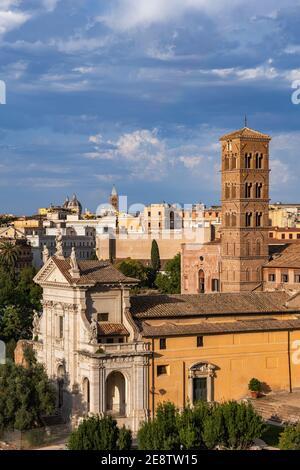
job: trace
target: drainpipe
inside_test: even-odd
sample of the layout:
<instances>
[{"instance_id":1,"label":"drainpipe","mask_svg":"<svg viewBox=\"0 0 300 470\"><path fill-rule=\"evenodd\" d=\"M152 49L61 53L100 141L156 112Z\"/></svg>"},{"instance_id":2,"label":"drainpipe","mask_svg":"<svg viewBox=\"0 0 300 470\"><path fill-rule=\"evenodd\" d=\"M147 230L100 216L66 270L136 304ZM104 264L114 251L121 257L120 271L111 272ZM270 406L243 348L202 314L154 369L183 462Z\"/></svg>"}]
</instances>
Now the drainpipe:
<instances>
[{"instance_id":1,"label":"drainpipe","mask_svg":"<svg viewBox=\"0 0 300 470\"><path fill-rule=\"evenodd\" d=\"M152 385L151 389L152 397L152 419L154 419L155 411L155 374L154 355L154 337L152 337Z\"/></svg>"},{"instance_id":2,"label":"drainpipe","mask_svg":"<svg viewBox=\"0 0 300 470\"><path fill-rule=\"evenodd\" d=\"M291 359L290 342L290 330L288 330L288 365L289 383L289 392L291 393L293 392L292 381L291 364Z\"/></svg>"}]
</instances>

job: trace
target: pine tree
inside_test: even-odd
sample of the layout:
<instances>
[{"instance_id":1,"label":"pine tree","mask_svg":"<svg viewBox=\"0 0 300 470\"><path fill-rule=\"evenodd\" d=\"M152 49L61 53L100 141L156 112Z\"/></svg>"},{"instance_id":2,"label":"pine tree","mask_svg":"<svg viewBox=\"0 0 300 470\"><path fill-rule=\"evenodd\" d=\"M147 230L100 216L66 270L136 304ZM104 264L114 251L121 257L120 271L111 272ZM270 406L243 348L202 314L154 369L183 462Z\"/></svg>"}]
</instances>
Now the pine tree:
<instances>
[{"instance_id":1,"label":"pine tree","mask_svg":"<svg viewBox=\"0 0 300 470\"><path fill-rule=\"evenodd\" d=\"M151 263L153 270L157 273L161 268L161 263L160 259L159 248L156 240L154 240L152 241L151 254Z\"/></svg>"}]
</instances>

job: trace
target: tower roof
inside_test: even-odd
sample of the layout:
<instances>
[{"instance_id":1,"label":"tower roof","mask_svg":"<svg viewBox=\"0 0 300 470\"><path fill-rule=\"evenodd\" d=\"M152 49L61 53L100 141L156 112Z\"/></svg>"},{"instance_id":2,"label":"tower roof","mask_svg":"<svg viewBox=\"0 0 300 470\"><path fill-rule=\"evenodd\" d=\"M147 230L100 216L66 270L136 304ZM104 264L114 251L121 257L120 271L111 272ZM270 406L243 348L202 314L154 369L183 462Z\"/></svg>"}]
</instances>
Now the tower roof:
<instances>
[{"instance_id":1,"label":"tower roof","mask_svg":"<svg viewBox=\"0 0 300 470\"><path fill-rule=\"evenodd\" d=\"M111 196L117 196L118 195L115 185L113 185L111 193Z\"/></svg>"},{"instance_id":2,"label":"tower roof","mask_svg":"<svg viewBox=\"0 0 300 470\"><path fill-rule=\"evenodd\" d=\"M252 129L247 127L243 127L242 129L226 134L220 138L220 141L236 139L255 140L265 140L270 141L271 137L268 135Z\"/></svg>"}]
</instances>

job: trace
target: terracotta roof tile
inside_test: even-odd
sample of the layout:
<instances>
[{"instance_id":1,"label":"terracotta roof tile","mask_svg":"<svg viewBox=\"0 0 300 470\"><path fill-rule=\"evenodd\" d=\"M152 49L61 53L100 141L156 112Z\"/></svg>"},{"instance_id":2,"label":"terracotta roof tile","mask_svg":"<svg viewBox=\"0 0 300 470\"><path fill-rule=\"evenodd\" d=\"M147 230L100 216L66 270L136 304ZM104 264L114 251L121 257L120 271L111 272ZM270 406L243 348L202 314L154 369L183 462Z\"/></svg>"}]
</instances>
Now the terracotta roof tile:
<instances>
[{"instance_id":1,"label":"terracotta roof tile","mask_svg":"<svg viewBox=\"0 0 300 470\"><path fill-rule=\"evenodd\" d=\"M269 135L261 133L261 132L245 127L243 128L238 130L227 134L221 137L219 141L241 138L239 139L263 140L261 139L267 140L271 140L271 138Z\"/></svg>"},{"instance_id":2,"label":"terracotta roof tile","mask_svg":"<svg viewBox=\"0 0 300 470\"><path fill-rule=\"evenodd\" d=\"M285 304L290 297L288 293L281 291L276 292L257 292L235 293L225 293L190 295L170 295L136 296L131 298L131 312L135 319L175 317L187 317L217 315L227 315L254 313L265 313L285 312L292 311Z\"/></svg>"},{"instance_id":3,"label":"terracotta roof tile","mask_svg":"<svg viewBox=\"0 0 300 470\"><path fill-rule=\"evenodd\" d=\"M97 261L79 261L78 264L80 272L80 278L76 279L72 278L69 272L71 268L69 259L60 259L54 256L53 260L62 273L71 284L82 285L87 285L101 283L124 283L135 284L139 282L137 279L127 277L115 268L108 262Z\"/></svg>"},{"instance_id":4,"label":"terracotta roof tile","mask_svg":"<svg viewBox=\"0 0 300 470\"><path fill-rule=\"evenodd\" d=\"M268 267L296 268L300 269L300 243L289 244L279 253L273 255L273 259L263 266Z\"/></svg>"},{"instance_id":5,"label":"terracotta roof tile","mask_svg":"<svg viewBox=\"0 0 300 470\"><path fill-rule=\"evenodd\" d=\"M300 319L290 320L278 320L271 318L267 319L243 321L223 322L217 322L215 323L210 321L197 323L198 324L175 324L170 322L159 325L150 325L145 321L140 323L141 334L145 337L149 337L153 336L157 337L164 336L193 335L220 334L243 332L266 331L291 330L300 330Z\"/></svg>"},{"instance_id":6,"label":"terracotta roof tile","mask_svg":"<svg viewBox=\"0 0 300 470\"><path fill-rule=\"evenodd\" d=\"M113 323L104 323L100 322L102 323L98 323L98 335L101 336L124 336L124 335L128 336L130 334L129 333L123 324Z\"/></svg>"}]
</instances>

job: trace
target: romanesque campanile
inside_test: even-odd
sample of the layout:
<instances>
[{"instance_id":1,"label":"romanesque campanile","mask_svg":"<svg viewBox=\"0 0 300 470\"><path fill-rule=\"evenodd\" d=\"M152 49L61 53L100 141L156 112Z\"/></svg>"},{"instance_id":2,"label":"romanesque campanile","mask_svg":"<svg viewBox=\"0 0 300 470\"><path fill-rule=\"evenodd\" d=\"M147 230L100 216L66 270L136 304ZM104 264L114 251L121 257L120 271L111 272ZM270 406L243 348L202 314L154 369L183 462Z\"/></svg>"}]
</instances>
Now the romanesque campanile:
<instances>
[{"instance_id":1,"label":"romanesque campanile","mask_svg":"<svg viewBox=\"0 0 300 470\"><path fill-rule=\"evenodd\" d=\"M245 127L240 130L221 137L222 153L222 250L221 277L221 292L230 292L252 291L261 287L261 276L262 266L268 259L268 228L269 222L268 217L269 195L269 148L270 136L261 133Z\"/></svg>"}]
</instances>

